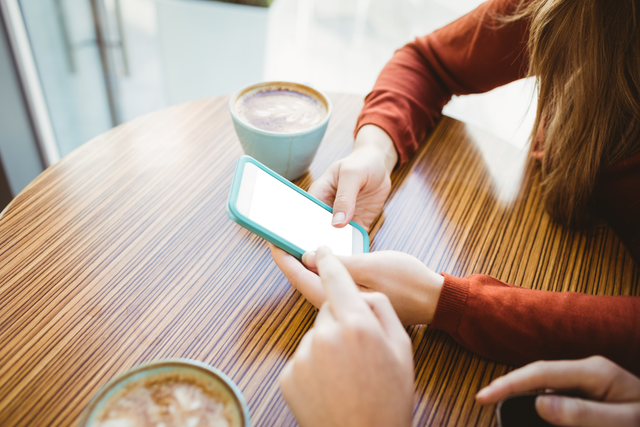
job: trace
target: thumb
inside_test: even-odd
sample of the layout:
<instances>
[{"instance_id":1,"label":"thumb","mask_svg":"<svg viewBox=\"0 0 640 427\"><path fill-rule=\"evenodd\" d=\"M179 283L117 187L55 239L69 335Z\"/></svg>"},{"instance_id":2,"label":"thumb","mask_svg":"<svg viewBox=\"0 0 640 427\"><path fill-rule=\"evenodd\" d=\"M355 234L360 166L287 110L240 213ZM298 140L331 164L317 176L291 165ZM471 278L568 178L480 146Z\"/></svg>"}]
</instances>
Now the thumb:
<instances>
[{"instance_id":1,"label":"thumb","mask_svg":"<svg viewBox=\"0 0 640 427\"><path fill-rule=\"evenodd\" d=\"M355 282L361 285L365 285L370 283L372 277L380 277L381 272L386 270L385 266L388 264L388 257L395 255L395 253L388 251L377 252L347 256L336 256L345 267ZM302 261L307 268L314 271L317 270L316 254L315 251L309 251L302 255Z\"/></svg>"},{"instance_id":2,"label":"thumb","mask_svg":"<svg viewBox=\"0 0 640 427\"><path fill-rule=\"evenodd\" d=\"M344 168L340 168L336 196L333 205L333 215L332 224L334 227L341 228L347 225L353 218L355 211L357 197L364 184L364 179L360 173L352 169Z\"/></svg>"},{"instance_id":3,"label":"thumb","mask_svg":"<svg viewBox=\"0 0 640 427\"><path fill-rule=\"evenodd\" d=\"M574 426L586 427L615 426L621 427L638 425L635 423L640 413L640 404L636 403L605 403L569 397L552 395L542 395L537 397L536 402L536 409L541 418L554 425L571 427Z\"/></svg>"}]
</instances>

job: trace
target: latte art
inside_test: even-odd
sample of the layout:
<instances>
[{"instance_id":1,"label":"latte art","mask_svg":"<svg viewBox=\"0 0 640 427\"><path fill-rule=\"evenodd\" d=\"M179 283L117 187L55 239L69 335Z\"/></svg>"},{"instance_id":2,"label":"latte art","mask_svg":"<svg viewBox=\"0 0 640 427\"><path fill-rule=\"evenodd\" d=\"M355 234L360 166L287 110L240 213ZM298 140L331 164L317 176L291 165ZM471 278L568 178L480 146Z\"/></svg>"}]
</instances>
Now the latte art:
<instances>
[{"instance_id":1,"label":"latte art","mask_svg":"<svg viewBox=\"0 0 640 427\"><path fill-rule=\"evenodd\" d=\"M231 395L221 387L207 379L184 373L175 373L157 374L130 384L110 398L104 405L99 416L90 427L221 427L240 427L240 415Z\"/></svg>"},{"instance_id":2,"label":"latte art","mask_svg":"<svg viewBox=\"0 0 640 427\"><path fill-rule=\"evenodd\" d=\"M237 99L235 111L241 120L259 129L280 133L293 133L309 129L319 124L327 114L327 108L323 103L306 94L287 89L268 89L248 93Z\"/></svg>"}]
</instances>

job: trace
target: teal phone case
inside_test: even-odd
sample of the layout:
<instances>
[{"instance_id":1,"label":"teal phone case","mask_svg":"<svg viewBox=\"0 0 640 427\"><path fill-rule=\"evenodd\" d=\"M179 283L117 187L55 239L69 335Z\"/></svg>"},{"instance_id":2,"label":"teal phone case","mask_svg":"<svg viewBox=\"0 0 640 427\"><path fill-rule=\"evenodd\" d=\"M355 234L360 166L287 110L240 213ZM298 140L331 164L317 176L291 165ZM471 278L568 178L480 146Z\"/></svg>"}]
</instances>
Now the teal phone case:
<instances>
[{"instance_id":1,"label":"teal phone case","mask_svg":"<svg viewBox=\"0 0 640 427\"><path fill-rule=\"evenodd\" d=\"M332 213L332 208L309 194L253 158L244 154L238 161L235 170L226 209L229 218L243 227L277 246L299 259L301 259L304 253L303 249L295 245L266 229L250 219L239 213L237 209L237 200L244 169L245 163L252 163L281 182L317 204L328 211ZM366 230L361 226L351 220L350 224L363 234L363 253L369 253L369 239Z\"/></svg>"}]
</instances>

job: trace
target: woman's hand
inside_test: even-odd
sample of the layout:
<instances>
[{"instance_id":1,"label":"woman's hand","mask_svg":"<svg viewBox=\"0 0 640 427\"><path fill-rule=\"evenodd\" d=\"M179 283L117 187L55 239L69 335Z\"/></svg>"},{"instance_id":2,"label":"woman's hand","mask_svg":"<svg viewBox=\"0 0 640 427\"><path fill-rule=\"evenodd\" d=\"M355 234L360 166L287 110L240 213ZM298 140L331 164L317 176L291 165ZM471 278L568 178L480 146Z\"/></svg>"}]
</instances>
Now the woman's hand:
<instances>
[{"instance_id":1,"label":"woman's hand","mask_svg":"<svg viewBox=\"0 0 640 427\"><path fill-rule=\"evenodd\" d=\"M337 426L411 426L413 403L413 362L411 342L386 297L380 294L366 294L360 293L343 265L336 259L328 248L322 247L317 250L317 265L328 300L322 307L311 330L304 336L293 358L285 367L280 377L280 386L284 397L301 426Z\"/></svg>"},{"instance_id":2,"label":"woman's hand","mask_svg":"<svg viewBox=\"0 0 640 427\"><path fill-rule=\"evenodd\" d=\"M417 324L429 324L433 318L444 280L442 276L432 271L416 258L400 252L382 251L368 254L338 257L360 289L366 292L381 292L389 298L402 323L406 325ZM296 259L273 245L269 244L274 260L293 286L318 308L326 301L326 295L320 277L314 273L317 269L315 252L310 252L303 254L303 261L307 268Z\"/></svg>"},{"instance_id":3,"label":"woman's hand","mask_svg":"<svg viewBox=\"0 0 640 427\"><path fill-rule=\"evenodd\" d=\"M333 216L332 225L338 228L344 227L352 220L368 229L381 212L391 188L390 174L397 161L397 154L391 138L381 129L373 125L365 125L359 131L355 139L353 151L349 156L332 164L319 179L314 182L308 192L333 208Z\"/></svg>"},{"instance_id":4,"label":"woman's hand","mask_svg":"<svg viewBox=\"0 0 640 427\"><path fill-rule=\"evenodd\" d=\"M493 404L509 394L540 389L579 391L585 394L588 399L551 395L538 396L536 400L536 410L541 417L550 423L560 426L615 426L620 427L640 425L640 379L603 357L596 356L590 358L574 361L535 362L495 380L477 394L476 399L481 404Z\"/></svg>"}]
</instances>

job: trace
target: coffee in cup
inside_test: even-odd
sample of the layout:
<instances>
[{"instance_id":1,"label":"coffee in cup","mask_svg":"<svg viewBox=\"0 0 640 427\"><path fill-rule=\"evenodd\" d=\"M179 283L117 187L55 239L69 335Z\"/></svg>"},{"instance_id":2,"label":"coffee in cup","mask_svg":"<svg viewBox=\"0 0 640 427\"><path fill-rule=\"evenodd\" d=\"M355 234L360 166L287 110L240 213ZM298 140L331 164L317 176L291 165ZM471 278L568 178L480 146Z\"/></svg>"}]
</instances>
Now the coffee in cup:
<instances>
[{"instance_id":1,"label":"coffee in cup","mask_svg":"<svg viewBox=\"0 0 640 427\"><path fill-rule=\"evenodd\" d=\"M235 385L225 376L213 368L199 362L182 359L154 362L136 367L107 384L94 398L85 411L80 425L88 427L152 427L162 426L169 427L187 426L200 427L242 427L249 426L248 413L244 399Z\"/></svg>"},{"instance_id":2,"label":"coffee in cup","mask_svg":"<svg viewBox=\"0 0 640 427\"><path fill-rule=\"evenodd\" d=\"M328 98L319 91L304 85L288 82L266 82L253 85L243 89L232 96L229 102L229 107L235 129L245 154L253 157L277 173L290 180L295 180L307 171L315 155L326 130L331 113L332 106Z\"/></svg>"},{"instance_id":3,"label":"coffee in cup","mask_svg":"<svg viewBox=\"0 0 640 427\"><path fill-rule=\"evenodd\" d=\"M327 114L327 107L322 101L315 98L307 91L294 90L290 87L267 86L243 93L237 100L235 104L235 111L237 115L243 122L262 130L279 133L295 133L309 129L319 124Z\"/></svg>"}]
</instances>

